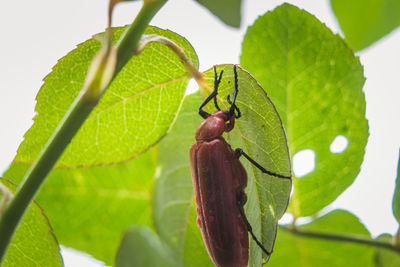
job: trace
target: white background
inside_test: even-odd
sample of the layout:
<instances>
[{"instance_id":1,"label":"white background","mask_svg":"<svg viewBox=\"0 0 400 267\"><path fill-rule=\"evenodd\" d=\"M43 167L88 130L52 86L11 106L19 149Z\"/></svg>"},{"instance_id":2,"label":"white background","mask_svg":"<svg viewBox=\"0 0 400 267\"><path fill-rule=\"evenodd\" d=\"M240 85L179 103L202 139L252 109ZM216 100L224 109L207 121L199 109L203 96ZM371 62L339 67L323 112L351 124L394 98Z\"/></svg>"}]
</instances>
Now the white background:
<instances>
[{"instance_id":1,"label":"white background","mask_svg":"<svg viewBox=\"0 0 400 267\"><path fill-rule=\"evenodd\" d=\"M0 172L5 170L13 158L25 131L31 126L35 103L35 96L42 84L42 80L61 57L94 34L104 30L106 23L107 0L68 1L52 0L41 1L3 1L0 5L0 126ZM367 116L370 128L370 135L361 172L353 185L349 188L332 204L324 212L337 208L345 208L356 214L374 237L385 232L394 234L397 229L397 225L392 214L391 205L397 166L398 151L400 146L400 87L399 83L400 69L400 31L397 30L371 47L359 53L367 79L364 89L367 101ZM187 38L195 49L200 60L200 70L206 70L215 64L232 63L239 63L241 44L247 26L252 24L257 17L279 5L283 1L265 0L243 0L242 25L240 29L234 29L223 24L205 9L193 1L185 0L170 0L155 17L151 24L174 31ZM327 0L299 0L290 2L312 13L336 33L340 31ZM114 17L114 26L129 24L138 12L141 1L130 3L123 3L116 10ZM101 263L81 258L80 254L64 248L63 253L66 266L97 266Z\"/></svg>"}]
</instances>

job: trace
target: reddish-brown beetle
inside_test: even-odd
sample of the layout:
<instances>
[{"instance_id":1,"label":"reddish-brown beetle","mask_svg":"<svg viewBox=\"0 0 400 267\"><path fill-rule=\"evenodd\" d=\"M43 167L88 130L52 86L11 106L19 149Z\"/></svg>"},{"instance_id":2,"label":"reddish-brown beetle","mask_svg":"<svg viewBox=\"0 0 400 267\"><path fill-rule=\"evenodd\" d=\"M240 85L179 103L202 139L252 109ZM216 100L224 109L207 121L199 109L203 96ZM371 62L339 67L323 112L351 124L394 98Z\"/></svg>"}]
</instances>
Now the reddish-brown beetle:
<instances>
[{"instance_id":1,"label":"reddish-brown beetle","mask_svg":"<svg viewBox=\"0 0 400 267\"><path fill-rule=\"evenodd\" d=\"M232 99L228 95L227 99L231 106L229 111L221 111L217 103L218 87L221 81L223 70L218 77L215 65L214 69L215 76L214 85L214 90L210 95L201 105L198 113L205 119L196 132L196 143L191 146L190 152L191 170L198 215L197 222L201 230L204 241L210 257L216 266L223 267L243 267L248 265L249 246L248 231L257 244L266 254L270 255L272 251L267 251L257 239L253 233L252 229L245 215L243 207L247 199L244 189L247 184L247 173L238 158L242 155L263 172L276 177L290 180L291 176L285 176L268 171L252 159L240 149L233 150L221 135L230 131L234 128L235 119L241 116L239 108L235 105L236 97L238 93L238 80L236 66L234 64L235 89ZM217 111L211 114L204 111L203 107L213 99Z\"/></svg>"}]
</instances>

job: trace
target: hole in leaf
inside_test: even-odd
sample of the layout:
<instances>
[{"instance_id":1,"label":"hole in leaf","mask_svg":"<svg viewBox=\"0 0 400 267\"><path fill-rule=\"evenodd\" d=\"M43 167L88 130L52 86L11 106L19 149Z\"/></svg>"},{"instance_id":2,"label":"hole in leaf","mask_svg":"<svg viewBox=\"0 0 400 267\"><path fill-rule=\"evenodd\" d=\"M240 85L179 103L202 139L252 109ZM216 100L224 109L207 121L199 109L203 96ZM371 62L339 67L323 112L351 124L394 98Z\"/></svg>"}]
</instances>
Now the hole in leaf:
<instances>
[{"instance_id":1,"label":"hole in leaf","mask_svg":"<svg viewBox=\"0 0 400 267\"><path fill-rule=\"evenodd\" d=\"M347 148L348 144L348 140L345 136L341 135L337 135L331 144L330 147L330 151L333 153L341 153Z\"/></svg>"},{"instance_id":2,"label":"hole in leaf","mask_svg":"<svg viewBox=\"0 0 400 267\"><path fill-rule=\"evenodd\" d=\"M312 172L315 168L315 153L313 150L309 149L305 149L298 152L293 156L293 170L296 177L299 178L304 176Z\"/></svg>"}]
</instances>

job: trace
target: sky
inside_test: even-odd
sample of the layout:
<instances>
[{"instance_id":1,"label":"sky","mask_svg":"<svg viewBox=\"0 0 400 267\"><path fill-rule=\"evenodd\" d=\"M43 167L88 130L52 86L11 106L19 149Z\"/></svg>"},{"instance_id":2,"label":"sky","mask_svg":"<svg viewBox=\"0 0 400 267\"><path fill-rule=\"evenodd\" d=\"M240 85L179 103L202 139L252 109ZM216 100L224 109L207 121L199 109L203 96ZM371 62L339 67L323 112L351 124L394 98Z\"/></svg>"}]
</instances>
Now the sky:
<instances>
[{"instance_id":1,"label":"sky","mask_svg":"<svg viewBox=\"0 0 400 267\"><path fill-rule=\"evenodd\" d=\"M35 96L42 84L42 80L51 70L60 58L96 33L104 31L106 24L106 12L108 4L106 0L65 1L55 0L44 0L40 1L3 1L0 10L0 21L2 36L0 44L0 125L3 125L0 134L0 172L4 171L13 159L24 134L31 125L34 114ZM367 79L364 88L367 104L366 116L369 121L370 134L361 171L355 182L333 203L324 209L323 213L338 208L346 209L356 214L374 237L382 233L395 233L397 225L392 214L391 205L397 169L397 162L400 144L400 87L399 83L400 65L400 30L398 29L372 46L358 53ZM165 29L169 29L187 38L197 52L200 62L200 71L204 71L215 64L239 63L241 43L247 27L258 17L284 2L273 0L243 0L242 23L240 29L235 29L223 24L207 10L194 1L186 0L170 0L153 19L151 24ZM341 32L327 0L294 0L289 2L313 14L336 34ZM131 23L140 8L141 1L119 4L115 11L113 25L119 26ZM102 264L70 249L63 248L65 266L102 266ZM294 170L300 172L302 167L311 163L306 157L295 162ZM194 83L190 83L191 90L197 87Z\"/></svg>"}]
</instances>

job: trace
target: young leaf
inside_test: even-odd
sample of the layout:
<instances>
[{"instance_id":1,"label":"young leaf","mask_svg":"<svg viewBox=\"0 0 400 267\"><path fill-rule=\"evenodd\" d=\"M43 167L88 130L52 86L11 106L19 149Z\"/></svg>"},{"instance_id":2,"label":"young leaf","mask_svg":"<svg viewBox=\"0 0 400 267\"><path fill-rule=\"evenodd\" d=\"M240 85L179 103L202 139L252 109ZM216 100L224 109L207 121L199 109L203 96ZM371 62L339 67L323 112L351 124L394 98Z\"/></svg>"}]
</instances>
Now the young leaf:
<instances>
[{"instance_id":1,"label":"young leaf","mask_svg":"<svg viewBox=\"0 0 400 267\"><path fill-rule=\"evenodd\" d=\"M221 0L217 1L211 0L195 0L205 7L211 11L211 12L225 23L236 28L240 27L241 17L241 0Z\"/></svg>"},{"instance_id":2,"label":"young leaf","mask_svg":"<svg viewBox=\"0 0 400 267\"><path fill-rule=\"evenodd\" d=\"M157 43L152 43L141 54L132 58L116 77L98 104L57 163L57 167L97 166L123 162L140 154L159 141L166 133L177 115L177 111L181 104L188 80L187 72L175 54L166 47ZM45 78L44 83L37 97L36 115L33 126L28 130L15 158L15 162L29 164L34 161L72 102L80 92L91 60L100 48L100 42L95 39L100 37L96 36L81 44L58 62L54 67L52 72ZM145 33L162 35L170 39L183 48L187 56L197 65L196 55L190 44L182 37L170 31L149 27ZM114 43L123 34L124 28L116 28L114 32Z\"/></svg>"},{"instance_id":3,"label":"young leaf","mask_svg":"<svg viewBox=\"0 0 400 267\"><path fill-rule=\"evenodd\" d=\"M362 89L365 80L362 66L351 50L338 35L334 35L328 28L309 13L289 4L284 4L261 17L248 29L242 45L241 65L250 71L266 90L276 106L285 126L288 137L290 150L292 155L307 149L313 150L315 154L315 169L300 179L294 178L294 193L290 203L290 209L296 217L312 215L333 201L353 182L360 170L368 135L368 124L365 118L365 98ZM333 141L341 135L349 142L344 151L338 153L330 151Z\"/></svg>"},{"instance_id":4,"label":"young leaf","mask_svg":"<svg viewBox=\"0 0 400 267\"><path fill-rule=\"evenodd\" d=\"M162 266L164 267L175 266L172 261L167 248L163 245L158 236L149 229L149 228L141 226L131 226L125 233L121 241L115 260L115 266L118 267L145 266Z\"/></svg>"},{"instance_id":5,"label":"young leaf","mask_svg":"<svg viewBox=\"0 0 400 267\"><path fill-rule=\"evenodd\" d=\"M44 184L36 199L41 204L50 220L60 243L66 246L81 250L86 252L110 265L113 263L115 254L120 241L121 235L130 225L134 224L152 226L150 209L151 193L151 186L154 174L154 167L150 151L127 163L115 166L99 167L87 169L53 170ZM4 176L17 181L21 179L29 166L22 164L12 164Z\"/></svg>"},{"instance_id":6,"label":"young leaf","mask_svg":"<svg viewBox=\"0 0 400 267\"><path fill-rule=\"evenodd\" d=\"M347 42L357 51L365 48L377 41L395 29L400 25L400 1L396 0L354 0L350 1L344 0L331 0L331 6L337 18L341 28L345 36Z\"/></svg>"},{"instance_id":7,"label":"young leaf","mask_svg":"<svg viewBox=\"0 0 400 267\"><path fill-rule=\"evenodd\" d=\"M20 224L12 240L2 265L2 267L37 266L63 266L63 261L60 254L59 246L49 222L41 208L34 201L28 209L26 214ZM13 192L15 192L16 186L9 181L3 178L0 178L0 182Z\"/></svg>"},{"instance_id":8,"label":"young leaf","mask_svg":"<svg viewBox=\"0 0 400 267\"><path fill-rule=\"evenodd\" d=\"M318 266L331 267L342 266L363 267L374 266L373 259L374 248L364 245L300 236L294 234L286 230L281 229L278 233L277 240L274 251L268 264L269 267L278 266L294 266L311 267ZM309 224L300 227L300 230L305 230L329 233L346 234L359 236L363 236L368 239L370 236L367 230L359 221L355 216L344 210L335 210Z\"/></svg>"},{"instance_id":9,"label":"young leaf","mask_svg":"<svg viewBox=\"0 0 400 267\"><path fill-rule=\"evenodd\" d=\"M395 217L399 224L400 224L400 149L399 151L399 155L397 172L396 185L394 194L392 202L392 207L393 213Z\"/></svg>"}]
</instances>

